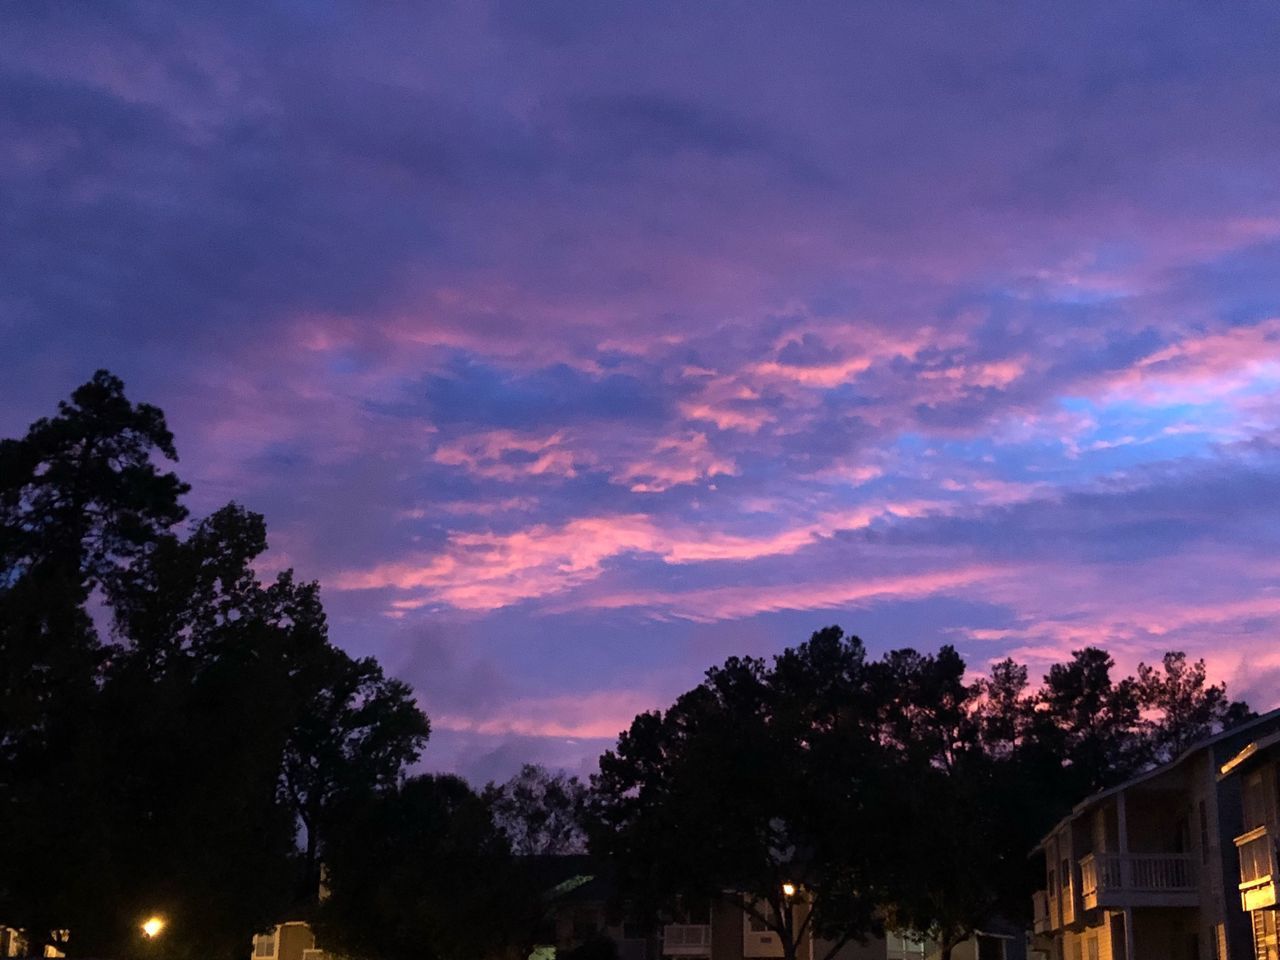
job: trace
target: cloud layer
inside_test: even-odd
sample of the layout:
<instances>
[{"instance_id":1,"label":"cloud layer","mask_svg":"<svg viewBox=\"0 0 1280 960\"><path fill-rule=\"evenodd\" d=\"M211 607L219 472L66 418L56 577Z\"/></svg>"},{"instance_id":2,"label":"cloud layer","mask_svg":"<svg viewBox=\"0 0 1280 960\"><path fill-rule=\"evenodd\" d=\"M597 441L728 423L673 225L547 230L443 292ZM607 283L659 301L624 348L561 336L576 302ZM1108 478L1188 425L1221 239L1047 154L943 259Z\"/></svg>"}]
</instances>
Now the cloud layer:
<instances>
[{"instance_id":1,"label":"cloud layer","mask_svg":"<svg viewBox=\"0 0 1280 960\"><path fill-rule=\"evenodd\" d=\"M1188 6L818 3L807 6L492 2L429 5L164 4L123 0L83 9L11 5L0 16L0 353L0 429L15 434L101 365L170 413L198 511L233 497L269 514L274 559L324 581L338 640L381 657L417 686L439 732L427 761L478 777L499 776L526 757L582 769L635 710L664 703L727 652L771 652L834 620L880 647L955 641L975 665L1014 652L1038 669L1082 643L1105 643L1125 666L1182 647L1263 706L1275 705L1280 462L1280 91L1275 5Z\"/></svg>"}]
</instances>

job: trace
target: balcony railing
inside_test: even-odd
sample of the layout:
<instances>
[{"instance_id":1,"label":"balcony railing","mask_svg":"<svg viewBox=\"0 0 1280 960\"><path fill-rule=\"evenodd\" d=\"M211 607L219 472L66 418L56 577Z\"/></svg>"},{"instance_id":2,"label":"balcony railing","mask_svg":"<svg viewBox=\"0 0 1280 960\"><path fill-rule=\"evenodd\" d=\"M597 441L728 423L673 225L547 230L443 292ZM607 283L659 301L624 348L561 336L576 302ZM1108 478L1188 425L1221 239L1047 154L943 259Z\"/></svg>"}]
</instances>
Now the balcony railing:
<instances>
[{"instance_id":1,"label":"balcony railing","mask_svg":"<svg viewBox=\"0 0 1280 960\"><path fill-rule=\"evenodd\" d=\"M663 955L674 957L711 956L711 926L703 924L669 924L663 927Z\"/></svg>"},{"instance_id":2,"label":"balcony railing","mask_svg":"<svg viewBox=\"0 0 1280 960\"><path fill-rule=\"evenodd\" d=\"M1277 852L1275 837L1264 826L1250 831L1235 839L1240 861L1240 888L1243 908L1248 911L1270 907L1276 904Z\"/></svg>"},{"instance_id":3,"label":"balcony railing","mask_svg":"<svg viewBox=\"0 0 1280 960\"><path fill-rule=\"evenodd\" d=\"M1033 893L1033 929L1035 933L1046 933L1052 930L1049 903L1049 897L1047 891L1041 890Z\"/></svg>"},{"instance_id":4,"label":"balcony railing","mask_svg":"<svg viewBox=\"0 0 1280 960\"><path fill-rule=\"evenodd\" d=\"M1097 907L1146 905L1157 906L1194 905L1197 886L1193 857L1185 854L1091 854L1081 859L1081 891L1084 909L1089 910Z\"/></svg>"}]
</instances>

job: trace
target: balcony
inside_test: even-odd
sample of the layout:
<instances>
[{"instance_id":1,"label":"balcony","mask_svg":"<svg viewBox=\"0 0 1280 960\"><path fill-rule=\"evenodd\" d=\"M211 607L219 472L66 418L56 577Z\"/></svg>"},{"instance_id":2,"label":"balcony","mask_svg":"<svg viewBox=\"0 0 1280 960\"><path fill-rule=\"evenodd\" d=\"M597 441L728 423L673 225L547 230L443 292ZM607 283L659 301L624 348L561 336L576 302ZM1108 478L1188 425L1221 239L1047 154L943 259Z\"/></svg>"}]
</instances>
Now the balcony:
<instances>
[{"instance_id":1,"label":"balcony","mask_svg":"<svg viewBox=\"0 0 1280 960\"><path fill-rule=\"evenodd\" d=\"M1192 857L1184 854L1091 854L1080 860L1082 905L1084 909L1138 907L1193 907L1198 905L1198 886Z\"/></svg>"},{"instance_id":2,"label":"balcony","mask_svg":"<svg viewBox=\"0 0 1280 960\"><path fill-rule=\"evenodd\" d=\"M1048 892L1041 890L1033 893L1033 930L1035 934L1049 933L1053 928L1051 922Z\"/></svg>"},{"instance_id":3,"label":"balcony","mask_svg":"<svg viewBox=\"0 0 1280 960\"><path fill-rule=\"evenodd\" d=\"M1061 888L1061 895L1058 913L1059 926L1069 926L1075 923L1079 910L1079 883L1078 878L1073 877L1071 883L1063 884Z\"/></svg>"},{"instance_id":4,"label":"balcony","mask_svg":"<svg viewBox=\"0 0 1280 960\"><path fill-rule=\"evenodd\" d=\"M1243 910L1250 911L1272 907L1277 904L1276 888L1277 866L1277 848L1275 839L1266 826L1262 826L1246 833L1235 839L1240 861L1240 890Z\"/></svg>"},{"instance_id":5,"label":"balcony","mask_svg":"<svg viewBox=\"0 0 1280 960\"><path fill-rule=\"evenodd\" d=\"M711 926L706 924L669 924L663 927L663 955L670 957L709 957L711 953Z\"/></svg>"}]
</instances>

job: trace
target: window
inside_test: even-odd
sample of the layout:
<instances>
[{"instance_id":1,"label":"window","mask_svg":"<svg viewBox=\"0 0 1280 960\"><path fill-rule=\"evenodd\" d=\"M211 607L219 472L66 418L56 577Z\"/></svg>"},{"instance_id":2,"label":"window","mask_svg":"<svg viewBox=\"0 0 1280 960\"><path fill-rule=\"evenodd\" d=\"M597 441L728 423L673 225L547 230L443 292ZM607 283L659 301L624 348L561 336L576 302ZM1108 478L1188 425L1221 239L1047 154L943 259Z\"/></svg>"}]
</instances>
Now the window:
<instances>
[{"instance_id":1,"label":"window","mask_svg":"<svg viewBox=\"0 0 1280 960\"><path fill-rule=\"evenodd\" d=\"M1064 858L1061 862L1060 871L1060 878L1062 890L1066 893L1071 887L1070 863L1069 859Z\"/></svg>"},{"instance_id":2,"label":"window","mask_svg":"<svg viewBox=\"0 0 1280 960\"><path fill-rule=\"evenodd\" d=\"M1247 884L1263 880L1272 875L1272 846L1270 836L1264 832L1247 841L1241 842L1238 849L1240 864L1240 883Z\"/></svg>"},{"instance_id":3,"label":"window","mask_svg":"<svg viewBox=\"0 0 1280 960\"><path fill-rule=\"evenodd\" d=\"M276 952L274 932L270 934L260 935L254 936L254 957L258 958L273 957Z\"/></svg>"},{"instance_id":4,"label":"window","mask_svg":"<svg viewBox=\"0 0 1280 960\"><path fill-rule=\"evenodd\" d=\"M977 934L977 960L1004 960L1005 954L1005 944L1002 938L981 934ZM1096 960L1096 957L1090 959Z\"/></svg>"},{"instance_id":5,"label":"window","mask_svg":"<svg viewBox=\"0 0 1280 960\"><path fill-rule=\"evenodd\" d=\"M886 960L923 960L927 955L928 944L922 940L912 939L912 934L889 931L885 933L886 943Z\"/></svg>"}]
</instances>

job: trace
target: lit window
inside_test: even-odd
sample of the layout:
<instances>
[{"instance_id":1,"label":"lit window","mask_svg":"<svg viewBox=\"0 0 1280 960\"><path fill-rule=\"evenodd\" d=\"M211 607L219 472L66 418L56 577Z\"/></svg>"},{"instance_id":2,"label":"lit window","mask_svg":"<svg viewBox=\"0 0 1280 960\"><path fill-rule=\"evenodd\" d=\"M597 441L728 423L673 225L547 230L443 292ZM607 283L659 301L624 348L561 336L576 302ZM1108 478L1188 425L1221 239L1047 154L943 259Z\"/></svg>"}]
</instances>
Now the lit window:
<instances>
[{"instance_id":1,"label":"lit window","mask_svg":"<svg viewBox=\"0 0 1280 960\"><path fill-rule=\"evenodd\" d=\"M275 944L275 935L274 934L259 935L254 937L254 956L258 958L273 957L276 951Z\"/></svg>"}]
</instances>

